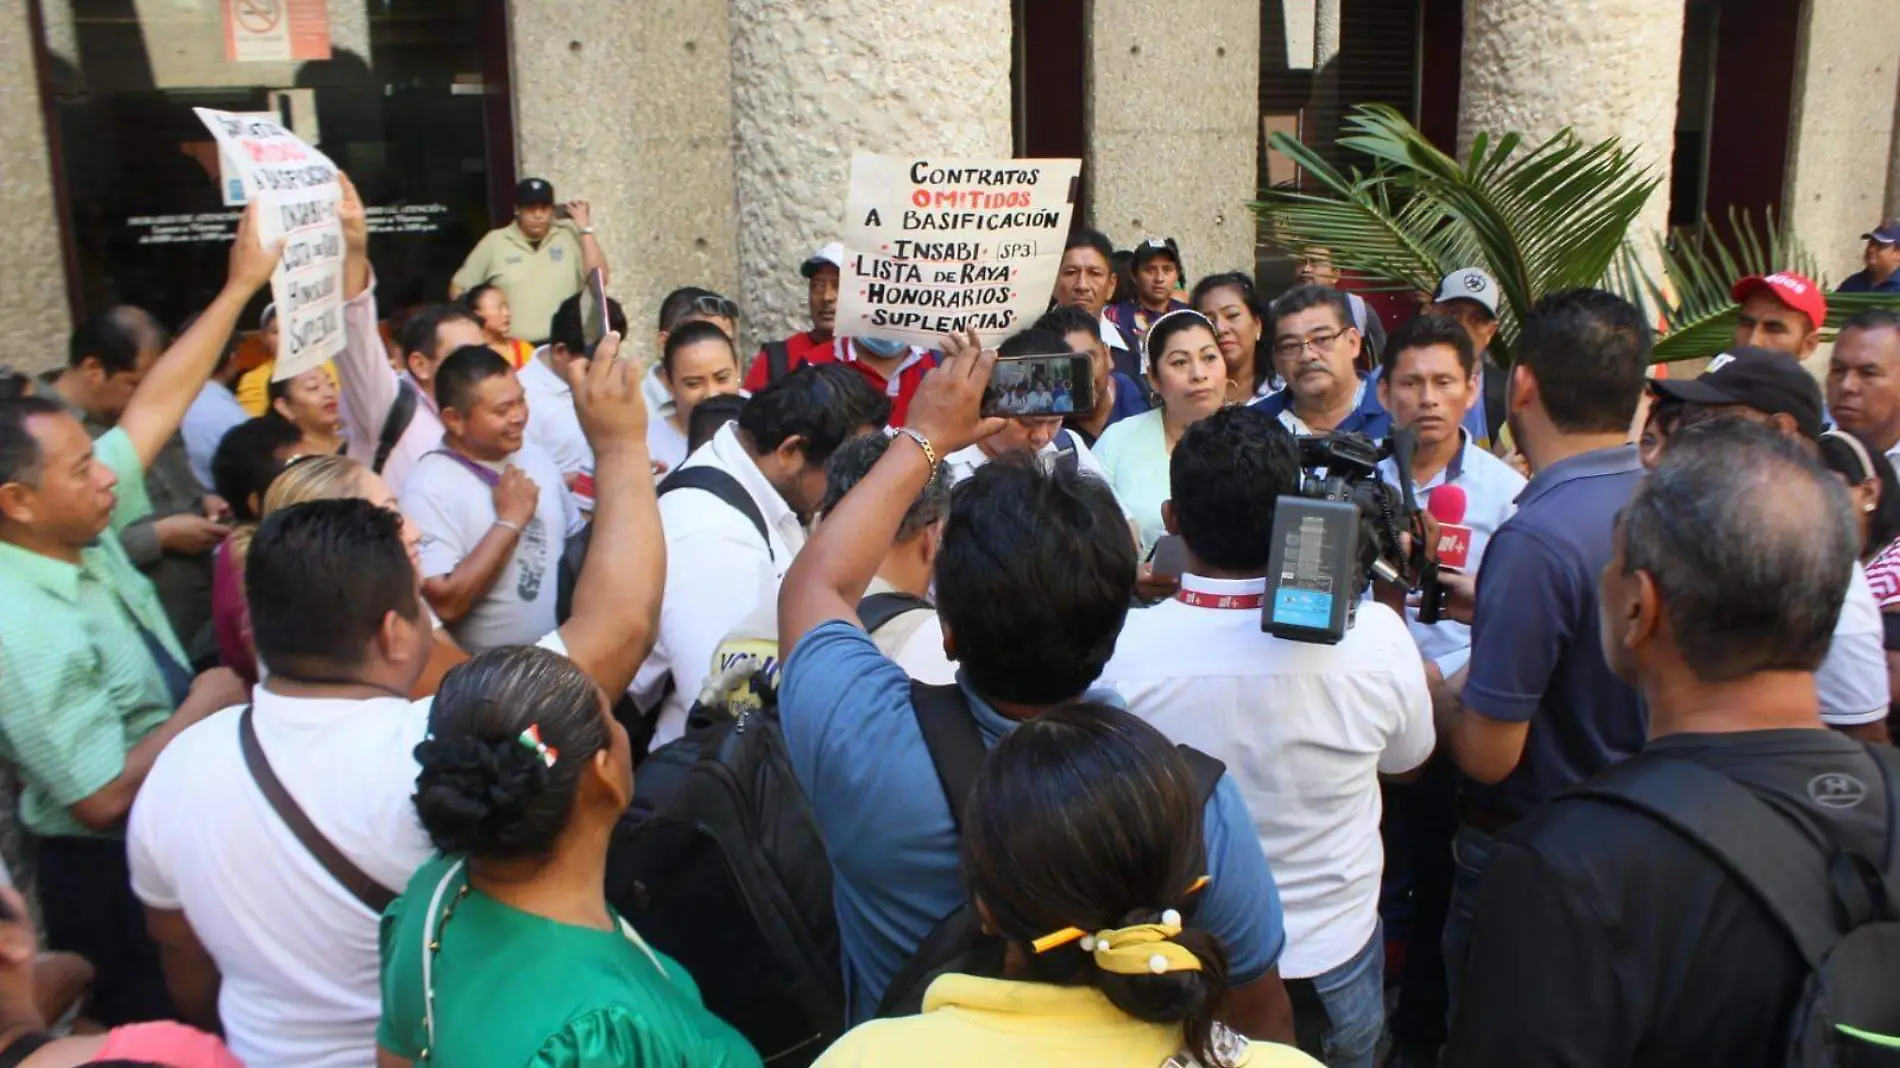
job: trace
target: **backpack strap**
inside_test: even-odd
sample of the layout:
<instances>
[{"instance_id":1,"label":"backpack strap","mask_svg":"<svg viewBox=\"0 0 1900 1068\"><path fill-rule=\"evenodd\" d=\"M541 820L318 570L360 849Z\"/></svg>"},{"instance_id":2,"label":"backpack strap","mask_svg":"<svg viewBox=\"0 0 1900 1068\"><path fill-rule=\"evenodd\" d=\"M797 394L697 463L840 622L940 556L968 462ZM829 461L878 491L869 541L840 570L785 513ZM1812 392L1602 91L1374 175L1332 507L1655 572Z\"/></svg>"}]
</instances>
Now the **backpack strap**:
<instances>
[{"instance_id":1,"label":"backpack strap","mask_svg":"<svg viewBox=\"0 0 1900 1068\"><path fill-rule=\"evenodd\" d=\"M1507 408L1508 373L1506 369L1487 362L1484 366L1483 399L1487 436L1493 447L1496 446L1506 424Z\"/></svg>"},{"instance_id":2,"label":"backpack strap","mask_svg":"<svg viewBox=\"0 0 1900 1068\"><path fill-rule=\"evenodd\" d=\"M789 374L789 346L785 340L766 342L764 348L767 364L768 375L767 383L775 382Z\"/></svg>"},{"instance_id":3,"label":"backpack strap","mask_svg":"<svg viewBox=\"0 0 1900 1068\"><path fill-rule=\"evenodd\" d=\"M912 680L911 688L913 710L949 808L955 829L961 833L965 805L987 751L980 729L958 685L934 686Z\"/></svg>"},{"instance_id":4,"label":"backpack strap","mask_svg":"<svg viewBox=\"0 0 1900 1068\"><path fill-rule=\"evenodd\" d=\"M303 846L337 882L371 912L380 916L397 896L358 867L318 829L275 774L254 730L252 707L247 706L239 716L238 731L242 754L249 773L271 807Z\"/></svg>"},{"instance_id":5,"label":"backpack strap","mask_svg":"<svg viewBox=\"0 0 1900 1068\"><path fill-rule=\"evenodd\" d=\"M1224 763L1218 759L1190 746L1180 744L1179 750L1195 777L1203 809L1211 800L1220 780L1227 770Z\"/></svg>"},{"instance_id":6,"label":"backpack strap","mask_svg":"<svg viewBox=\"0 0 1900 1068\"><path fill-rule=\"evenodd\" d=\"M419 401L417 388L408 378L399 376L397 396L386 416L380 432L371 468L376 474L381 474L391 453L413 420Z\"/></svg>"},{"instance_id":7,"label":"backpack strap","mask_svg":"<svg viewBox=\"0 0 1900 1068\"><path fill-rule=\"evenodd\" d=\"M1631 760L1568 792L1566 796L1593 798L1642 813L1701 848L1758 899L1789 934L1810 970L1817 969L1842 932L1835 906L1837 897L1830 873L1834 857L1767 799L1718 771L1683 759ZM1893 823L1893 772L1876 756L1888 792L1890 830Z\"/></svg>"},{"instance_id":8,"label":"backpack strap","mask_svg":"<svg viewBox=\"0 0 1900 1068\"><path fill-rule=\"evenodd\" d=\"M857 617L867 634L873 634L899 616L916 610L934 610L934 605L929 600L899 591L892 591L868 595L860 600L857 606Z\"/></svg>"},{"instance_id":9,"label":"backpack strap","mask_svg":"<svg viewBox=\"0 0 1900 1068\"><path fill-rule=\"evenodd\" d=\"M770 559L776 561L766 521L758 505L734 476L719 468L708 465L680 467L662 480L657 492L659 496L684 489L697 489L711 494L746 517L765 542Z\"/></svg>"}]
</instances>

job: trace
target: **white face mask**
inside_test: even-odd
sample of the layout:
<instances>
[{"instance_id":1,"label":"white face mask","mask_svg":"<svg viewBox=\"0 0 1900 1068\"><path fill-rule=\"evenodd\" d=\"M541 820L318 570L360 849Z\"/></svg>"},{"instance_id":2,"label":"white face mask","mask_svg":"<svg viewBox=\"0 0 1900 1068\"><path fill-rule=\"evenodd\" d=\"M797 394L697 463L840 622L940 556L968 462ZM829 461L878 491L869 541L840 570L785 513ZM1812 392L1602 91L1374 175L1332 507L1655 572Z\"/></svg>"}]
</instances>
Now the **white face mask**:
<instances>
[{"instance_id":1,"label":"white face mask","mask_svg":"<svg viewBox=\"0 0 1900 1068\"><path fill-rule=\"evenodd\" d=\"M861 337L853 339L853 343L874 355L881 358L890 358L898 355L908 349L909 345L904 341L876 338Z\"/></svg>"}]
</instances>

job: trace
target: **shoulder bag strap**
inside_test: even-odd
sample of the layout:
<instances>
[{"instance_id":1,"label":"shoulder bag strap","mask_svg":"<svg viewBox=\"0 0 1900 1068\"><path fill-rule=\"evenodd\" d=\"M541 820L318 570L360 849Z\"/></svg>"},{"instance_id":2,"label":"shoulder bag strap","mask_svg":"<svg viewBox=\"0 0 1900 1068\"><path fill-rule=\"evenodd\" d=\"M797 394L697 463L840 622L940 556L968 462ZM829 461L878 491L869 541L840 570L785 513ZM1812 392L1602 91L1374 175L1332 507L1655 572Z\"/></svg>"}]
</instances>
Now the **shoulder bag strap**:
<instances>
[{"instance_id":1,"label":"shoulder bag strap","mask_svg":"<svg viewBox=\"0 0 1900 1068\"><path fill-rule=\"evenodd\" d=\"M1485 364L1484 368L1483 399L1487 437L1495 447L1502 434L1506 419L1508 376L1508 369L1492 364Z\"/></svg>"},{"instance_id":2,"label":"shoulder bag strap","mask_svg":"<svg viewBox=\"0 0 1900 1068\"><path fill-rule=\"evenodd\" d=\"M665 478L657 491L660 496L682 489L697 489L710 493L745 516L765 541L769 557L776 561L769 530L762 512L755 501L734 476L719 468L706 465L679 468Z\"/></svg>"},{"instance_id":3,"label":"shoulder bag strap","mask_svg":"<svg viewBox=\"0 0 1900 1068\"><path fill-rule=\"evenodd\" d=\"M1688 760L1669 759L1622 765L1570 792L1639 811L1701 848L1749 890L1789 933L1810 970L1818 967L1841 933L1835 913L1835 892L1829 876L1833 858L1800 828L1752 790L1721 773Z\"/></svg>"},{"instance_id":4,"label":"shoulder bag strap","mask_svg":"<svg viewBox=\"0 0 1900 1068\"><path fill-rule=\"evenodd\" d=\"M987 751L979 728L958 686L932 686L913 680L911 684L913 710L942 789L948 802L954 827L961 833L965 805Z\"/></svg>"},{"instance_id":5,"label":"shoulder bag strap","mask_svg":"<svg viewBox=\"0 0 1900 1068\"><path fill-rule=\"evenodd\" d=\"M17 1068L35 1053L55 1040L56 1036L44 1031L28 1031L20 1035L0 1050L0 1068Z\"/></svg>"},{"instance_id":6,"label":"shoulder bag strap","mask_svg":"<svg viewBox=\"0 0 1900 1068\"><path fill-rule=\"evenodd\" d=\"M464 867L465 861L457 860L445 873L432 893L421 929L421 965L425 1014L425 1053L434 1049L435 1039L433 1005L433 967L434 949L439 936L438 910L450 884Z\"/></svg>"},{"instance_id":7,"label":"shoulder bag strap","mask_svg":"<svg viewBox=\"0 0 1900 1068\"><path fill-rule=\"evenodd\" d=\"M372 466L373 472L381 474L391 453L413 420L419 401L417 389L406 377L398 377L398 395L390 407L380 431Z\"/></svg>"},{"instance_id":8,"label":"shoulder bag strap","mask_svg":"<svg viewBox=\"0 0 1900 1068\"><path fill-rule=\"evenodd\" d=\"M262 748L254 728L252 707L246 707L240 715L238 727L241 747L247 769L266 800L297 839L328 873L366 908L379 917L397 895L366 874L322 834L276 776Z\"/></svg>"},{"instance_id":9,"label":"shoulder bag strap","mask_svg":"<svg viewBox=\"0 0 1900 1068\"><path fill-rule=\"evenodd\" d=\"M898 617L912 611L934 609L932 603L926 599L898 591L892 591L868 595L858 602L856 614L866 633L873 634Z\"/></svg>"},{"instance_id":10,"label":"shoulder bag strap","mask_svg":"<svg viewBox=\"0 0 1900 1068\"><path fill-rule=\"evenodd\" d=\"M439 455L454 461L476 476L484 485L491 489L499 485L501 477L498 473L460 454L448 449L436 449L425 455Z\"/></svg>"},{"instance_id":11,"label":"shoulder bag strap","mask_svg":"<svg viewBox=\"0 0 1900 1068\"><path fill-rule=\"evenodd\" d=\"M785 340L766 342L765 349L768 373L768 384L780 380L789 373L789 346Z\"/></svg>"}]
</instances>

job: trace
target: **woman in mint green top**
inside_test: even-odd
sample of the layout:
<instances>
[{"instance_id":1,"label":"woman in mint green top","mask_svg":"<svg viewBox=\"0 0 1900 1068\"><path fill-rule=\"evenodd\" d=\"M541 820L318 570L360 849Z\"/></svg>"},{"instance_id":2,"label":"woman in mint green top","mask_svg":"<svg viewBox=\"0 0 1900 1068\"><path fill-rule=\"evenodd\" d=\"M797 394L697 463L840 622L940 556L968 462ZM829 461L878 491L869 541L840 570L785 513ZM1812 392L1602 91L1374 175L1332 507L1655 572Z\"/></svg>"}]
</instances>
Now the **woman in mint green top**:
<instances>
[{"instance_id":1,"label":"woman in mint green top","mask_svg":"<svg viewBox=\"0 0 1900 1068\"><path fill-rule=\"evenodd\" d=\"M609 835L632 793L631 745L595 684L566 658L539 648L508 647L479 655L448 673L432 707L430 738L418 746L416 810L443 857L423 866L383 918L379 1067L441 1065L447 1068L756 1068L761 1060L743 1037L704 1008L694 982L681 966L650 948L606 903L603 891Z\"/></svg>"},{"instance_id":2,"label":"woman in mint green top","mask_svg":"<svg viewBox=\"0 0 1900 1068\"><path fill-rule=\"evenodd\" d=\"M1161 506L1170 496L1170 460L1174 447L1189 426L1218 410L1225 403L1226 368L1212 323L1195 310L1178 310L1155 320L1144 339L1149 377L1159 397L1159 407L1108 426L1093 449L1117 494L1139 526L1144 557L1166 531Z\"/></svg>"}]
</instances>

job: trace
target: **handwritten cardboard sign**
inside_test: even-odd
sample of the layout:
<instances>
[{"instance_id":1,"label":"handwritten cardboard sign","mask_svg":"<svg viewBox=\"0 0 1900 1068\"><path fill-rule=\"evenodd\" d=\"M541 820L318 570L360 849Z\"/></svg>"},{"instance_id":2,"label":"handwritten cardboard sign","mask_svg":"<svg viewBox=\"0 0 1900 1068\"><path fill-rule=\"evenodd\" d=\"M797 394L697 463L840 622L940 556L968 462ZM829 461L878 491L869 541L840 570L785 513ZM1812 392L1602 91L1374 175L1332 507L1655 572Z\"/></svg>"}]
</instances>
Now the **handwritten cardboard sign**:
<instances>
[{"instance_id":1,"label":"handwritten cardboard sign","mask_svg":"<svg viewBox=\"0 0 1900 1068\"><path fill-rule=\"evenodd\" d=\"M890 157L859 153L853 156L842 242L845 248L836 330L839 335L893 339L934 349L945 334L973 327L989 344L1029 325L1047 309L1069 229L1080 167L1080 160L1014 159L976 160Z\"/></svg>"},{"instance_id":2,"label":"handwritten cardboard sign","mask_svg":"<svg viewBox=\"0 0 1900 1068\"><path fill-rule=\"evenodd\" d=\"M284 380L327 361L343 349L342 303L344 253L342 231L336 212L339 195L336 167L328 158L271 118L194 108L242 180L245 199L259 202L259 238L267 245L281 239L285 241L283 257L271 277L272 296L281 328L272 380Z\"/></svg>"}]
</instances>

